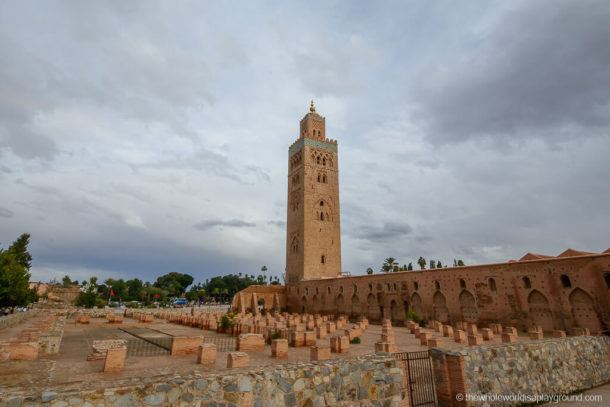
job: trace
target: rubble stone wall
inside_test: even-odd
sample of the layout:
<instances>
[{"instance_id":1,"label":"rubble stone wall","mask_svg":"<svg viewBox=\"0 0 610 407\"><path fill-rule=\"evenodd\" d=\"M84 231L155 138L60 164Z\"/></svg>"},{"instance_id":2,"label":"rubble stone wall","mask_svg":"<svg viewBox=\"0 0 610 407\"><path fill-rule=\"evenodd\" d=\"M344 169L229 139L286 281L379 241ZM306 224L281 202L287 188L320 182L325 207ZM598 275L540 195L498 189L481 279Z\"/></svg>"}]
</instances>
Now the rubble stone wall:
<instances>
[{"instance_id":1,"label":"rubble stone wall","mask_svg":"<svg viewBox=\"0 0 610 407\"><path fill-rule=\"evenodd\" d=\"M443 351L435 348L432 353L439 404L443 406L478 406L491 405L516 405L536 401L532 400L497 399L505 396L534 397L569 394L601 385L610 382L610 338L605 336L579 336L510 344L479 346L464 348L458 351ZM466 404L459 398L467 395L476 395L474 400L469 400ZM479 397L480 394L494 399L488 400Z\"/></svg>"},{"instance_id":2,"label":"rubble stone wall","mask_svg":"<svg viewBox=\"0 0 610 407\"><path fill-rule=\"evenodd\" d=\"M0 330L14 326L31 317L36 315L39 312L36 310L31 310L26 312L20 312L0 317Z\"/></svg>"},{"instance_id":3,"label":"rubble stone wall","mask_svg":"<svg viewBox=\"0 0 610 407\"><path fill-rule=\"evenodd\" d=\"M369 355L360 357L313 363L292 364L252 369L235 369L229 374L195 374L182 377L168 376L152 378L137 383L132 380L116 381L112 383L99 383L103 390L92 388L77 390L48 389L40 390L24 389L21 393L12 389L10 393L0 394L0 404L17 405L41 405L45 402L54 405L87 406L176 405L225 406L293 406L297 405L366 406L382 405L387 406L399 406L401 402L401 386L402 374L397 360L387 355Z\"/></svg>"}]
</instances>

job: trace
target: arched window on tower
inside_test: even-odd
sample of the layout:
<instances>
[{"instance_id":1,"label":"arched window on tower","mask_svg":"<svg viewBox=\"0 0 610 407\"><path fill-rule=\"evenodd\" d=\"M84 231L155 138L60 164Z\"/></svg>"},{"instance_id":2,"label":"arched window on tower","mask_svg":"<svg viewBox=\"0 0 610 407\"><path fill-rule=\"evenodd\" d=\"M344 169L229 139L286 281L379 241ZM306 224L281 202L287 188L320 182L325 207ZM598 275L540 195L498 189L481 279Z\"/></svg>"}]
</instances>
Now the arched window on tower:
<instances>
[{"instance_id":1,"label":"arched window on tower","mask_svg":"<svg viewBox=\"0 0 610 407\"><path fill-rule=\"evenodd\" d=\"M317 182L321 182L321 177L318 173L317 180Z\"/></svg>"},{"instance_id":2,"label":"arched window on tower","mask_svg":"<svg viewBox=\"0 0 610 407\"><path fill-rule=\"evenodd\" d=\"M531 279L530 281L529 277L523 277L522 279L524 286L526 289L530 289L531 287Z\"/></svg>"},{"instance_id":3,"label":"arched window on tower","mask_svg":"<svg viewBox=\"0 0 610 407\"><path fill-rule=\"evenodd\" d=\"M563 274L565 275L561 275L560 278L562 284L564 288L570 288L571 286L571 282L570 278L567 275Z\"/></svg>"},{"instance_id":4,"label":"arched window on tower","mask_svg":"<svg viewBox=\"0 0 610 407\"><path fill-rule=\"evenodd\" d=\"M324 206L324 201L320 201L319 206L322 207Z\"/></svg>"},{"instance_id":5,"label":"arched window on tower","mask_svg":"<svg viewBox=\"0 0 610 407\"><path fill-rule=\"evenodd\" d=\"M322 165L325 166L326 166L326 158L323 158L322 161Z\"/></svg>"},{"instance_id":6,"label":"arched window on tower","mask_svg":"<svg viewBox=\"0 0 610 407\"><path fill-rule=\"evenodd\" d=\"M324 213L322 212L320 212L320 220L323 221L324 221Z\"/></svg>"},{"instance_id":7,"label":"arched window on tower","mask_svg":"<svg viewBox=\"0 0 610 407\"><path fill-rule=\"evenodd\" d=\"M496 283L494 278L489 278L489 287L492 292L496 292Z\"/></svg>"},{"instance_id":8,"label":"arched window on tower","mask_svg":"<svg viewBox=\"0 0 610 407\"><path fill-rule=\"evenodd\" d=\"M437 281L435 281L435 288L436 290L440 290L440 283Z\"/></svg>"},{"instance_id":9,"label":"arched window on tower","mask_svg":"<svg viewBox=\"0 0 610 407\"><path fill-rule=\"evenodd\" d=\"M465 289L466 288L466 284L465 280L461 279L460 280L460 287L461 289Z\"/></svg>"},{"instance_id":10,"label":"arched window on tower","mask_svg":"<svg viewBox=\"0 0 610 407\"><path fill-rule=\"evenodd\" d=\"M321 158L318 156L316 159L316 163L319 165L321 161Z\"/></svg>"},{"instance_id":11,"label":"arched window on tower","mask_svg":"<svg viewBox=\"0 0 610 407\"><path fill-rule=\"evenodd\" d=\"M324 264L325 264L326 259L325 256L326 255L321 255L321 263Z\"/></svg>"},{"instance_id":12,"label":"arched window on tower","mask_svg":"<svg viewBox=\"0 0 610 407\"><path fill-rule=\"evenodd\" d=\"M327 179L326 175L323 175L323 182L322 180L323 183L327 183Z\"/></svg>"},{"instance_id":13,"label":"arched window on tower","mask_svg":"<svg viewBox=\"0 0 610 407\"><path fill-rule=\"evenodd\" d=\"M291 247L293 253L297 253L299 248L298 239L296 238L294 238Z\"/></svg>"}]
</instances>

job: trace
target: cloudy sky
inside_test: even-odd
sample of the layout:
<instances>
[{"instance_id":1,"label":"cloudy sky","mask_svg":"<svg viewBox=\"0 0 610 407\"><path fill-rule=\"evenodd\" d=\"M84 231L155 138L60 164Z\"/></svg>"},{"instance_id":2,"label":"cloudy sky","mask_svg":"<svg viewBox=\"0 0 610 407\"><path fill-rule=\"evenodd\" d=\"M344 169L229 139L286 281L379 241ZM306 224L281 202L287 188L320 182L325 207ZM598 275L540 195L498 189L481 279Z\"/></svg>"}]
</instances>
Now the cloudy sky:
<instances>
[{"instance_id":1,"label":"cloudy sky","mask_svg":"<svg viewBox=\"0 0 610 407\"><path fill-rule=\"evenodd\" d=\"M0 245L5 247L24 231L32 234L33 278L45 280L67 274L75 278L139 277L149 281L170 270L191 273L197 281L228 272L256 273L264 263L275 276L284 271L287 147L298 137L298 124L312 98L327 121L327 136L339 140L343 269L361 275L368 266L378 270L384 257L394 256L403 264L422 256L450 263L458 257L471 264L516 259L527 251L556 255L568 247L599 252L610 247L610 1L560 1L277 1L211 2L201 1L8 1L0 2Z\"/></svg>"}]
</instances>

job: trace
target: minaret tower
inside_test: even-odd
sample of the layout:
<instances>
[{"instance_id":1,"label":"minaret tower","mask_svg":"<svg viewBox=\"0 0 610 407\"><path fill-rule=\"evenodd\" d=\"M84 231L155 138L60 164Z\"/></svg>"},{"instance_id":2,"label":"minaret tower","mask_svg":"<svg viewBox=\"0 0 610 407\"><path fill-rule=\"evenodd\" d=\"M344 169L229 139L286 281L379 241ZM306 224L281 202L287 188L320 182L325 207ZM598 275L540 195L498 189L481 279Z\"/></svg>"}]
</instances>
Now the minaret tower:
<instances>
[{"instance_id":1,"label":"minaret tower","mask_svg":"<svg viewBox=\"0 0 610 407\"><path fill-rule=\"evenodd\" d=\"M289 147L288 195L286 257L286 283L293 283L303 280L338 277L341 273L340 217L337 141L326 138L325 119L317 113L312 99L309 111L300 122L300 137Z\"/></svg>"}]
</instances>

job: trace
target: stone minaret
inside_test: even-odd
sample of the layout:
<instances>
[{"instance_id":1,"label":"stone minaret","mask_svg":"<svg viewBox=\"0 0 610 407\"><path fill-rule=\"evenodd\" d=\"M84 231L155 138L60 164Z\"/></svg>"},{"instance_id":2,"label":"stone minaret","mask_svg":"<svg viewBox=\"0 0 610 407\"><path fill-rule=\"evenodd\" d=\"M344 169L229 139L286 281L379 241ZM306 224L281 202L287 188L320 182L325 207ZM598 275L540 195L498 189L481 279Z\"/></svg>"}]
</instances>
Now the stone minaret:
<instances>
[{"instance_id":1,"label":"stone minaret","mask_svg":"<svg viewBox=\"0 0 610 407\"><path fill-rule=\"evenodd\" d=\"M341 272L340 216L337 141L326 138L325 125L325 118L317 114L312 100L310 110L300 122L300 137L289 147L288 196L286 258L286 283L292 283L302 280L339 277Z\"/></svg>"}]
</instances>

